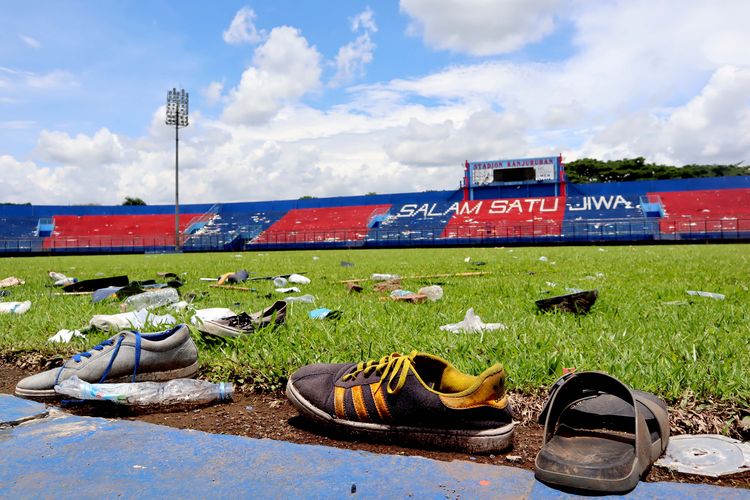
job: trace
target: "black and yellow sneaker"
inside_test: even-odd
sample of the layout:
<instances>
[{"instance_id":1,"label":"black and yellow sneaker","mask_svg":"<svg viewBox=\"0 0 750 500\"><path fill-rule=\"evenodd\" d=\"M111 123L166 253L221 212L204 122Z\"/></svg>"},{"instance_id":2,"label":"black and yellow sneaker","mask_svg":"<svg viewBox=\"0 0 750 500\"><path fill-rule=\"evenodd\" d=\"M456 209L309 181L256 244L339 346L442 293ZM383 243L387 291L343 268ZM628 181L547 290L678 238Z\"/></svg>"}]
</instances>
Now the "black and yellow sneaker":
<instances>
[{"instance_id":1,"label":"black and yellow sneaker","mask_svg":"<svg viewBox=\"0 0 750 500\"><path fill-rule=\"evenodd\" d=\"M289 379L285 394L301 414L353 434L377 436L414 445L426 445L475 452L500 451L511 446L514 427L511 410L504 387L505 372L501 365L496 364L477 376L467 375L439 357L415 351L408 355L395 353L376 360L366 362L342 364L315 364L299 368Z\"/></svg>"}]
</instances>

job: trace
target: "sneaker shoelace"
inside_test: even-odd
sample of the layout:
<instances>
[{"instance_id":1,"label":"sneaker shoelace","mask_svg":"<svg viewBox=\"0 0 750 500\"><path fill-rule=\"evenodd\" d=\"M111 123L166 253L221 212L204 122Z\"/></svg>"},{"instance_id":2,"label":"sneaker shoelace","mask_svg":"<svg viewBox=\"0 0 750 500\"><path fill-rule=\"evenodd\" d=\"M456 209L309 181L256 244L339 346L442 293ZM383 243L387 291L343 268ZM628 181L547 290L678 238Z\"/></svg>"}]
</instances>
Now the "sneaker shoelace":
<instances>
[{"instance_id":1,"label":"sneaker shoelace","mask_svg":"<svg viewBox=\"0 0 750 500\"><path fill-rule=\"evenodd\" d=\"M405 384L410 370L413 366L413 360L418 352L414 351L407 356L398 353L394 353L383 357L378 360L371 360L364 362L359 362L353 370L342 377L343 381L351 380L356 378L360 372L366 377L375 372L381 377L376 387L376 391L380 388L384 381L386 381L386 389L389 394L395 394L401 390Z\"/></svg>"},{"instance_id":2,"label":"sneaker shoelace","mask_svg":"<svg viewBox=\"0 0 750 500\"><path fill-rule=\"evenodd\" d=\"M98 383L102 383L106 379L110 372L113 364L119 352L119 350L126 336L126 332L122 332L119 336L116 342L112 338L104 340L99 344L95 346L89 351L86 351L73 355L72 360L79 364L85 358L91 358L93 351L102 351L106 347L114 345L114 348L108 364L101 377ZM132 378L132 382L136 382L136 378L140 360L141 340L141 334L136 331L131 331L135 337L135 360ZM58 385L60 376L69 363L67 361L59 370L55 379L55 385Z\"/></svg>"}]
</instances>

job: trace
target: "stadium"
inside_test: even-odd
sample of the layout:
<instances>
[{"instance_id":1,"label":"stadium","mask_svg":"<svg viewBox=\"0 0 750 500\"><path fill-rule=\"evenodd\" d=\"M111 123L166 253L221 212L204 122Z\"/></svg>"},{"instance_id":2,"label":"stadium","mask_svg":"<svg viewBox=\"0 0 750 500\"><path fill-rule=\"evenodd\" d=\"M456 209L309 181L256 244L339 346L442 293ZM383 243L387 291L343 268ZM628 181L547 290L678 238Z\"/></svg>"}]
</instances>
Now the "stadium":
<instances>
[{"instance_id":1,"label":"stadium","mask_svg":"<svg viewBox=\"0 0 750 500\"><path fill-rule=\"evenodd\" d=\"M747 239L750 234L750 176L579 184L567 182L562 156L466 162L458 190L257 202L198 204L181 205L177 224L173 206L0 206L0 252L5 254L72 253L134 253L168 251L176 248L175 226L179 227L179 247L187 252L268 249L437 246L475 245L668 242Z\"/></svg>"}]
</instances>

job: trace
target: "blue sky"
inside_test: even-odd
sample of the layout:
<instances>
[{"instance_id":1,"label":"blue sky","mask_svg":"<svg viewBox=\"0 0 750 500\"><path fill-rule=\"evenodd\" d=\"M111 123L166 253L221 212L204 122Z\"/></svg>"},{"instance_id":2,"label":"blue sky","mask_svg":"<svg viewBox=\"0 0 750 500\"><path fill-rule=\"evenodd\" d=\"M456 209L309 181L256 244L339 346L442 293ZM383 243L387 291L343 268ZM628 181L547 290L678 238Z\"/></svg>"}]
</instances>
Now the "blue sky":
<instances>
[{"instance_id":1,"label":"blue sky","mask_svg":"<svg viewBox=\"0 0 750 500\"><path fill-rule=\"evenodd\" d=\"M174 85L187 89L191 97L191 126L183 132L185 202L209 202L338 195L455 188L462 161L562 154L570 160L588 155L604 159L637 156L672 164L750 161L750 57L745 49L750 41L742 20L750 14L748 2L727 0L719 11L711 2L579 0L430 1L426 0L297 2L287 1L226 2L170 1L137 2L4 1L0 29L0 201L47 203L119 203L124 196L140 196L150 203L168 203L174 143L162 119L166 91Z\"/></svg>"}]
</instances>

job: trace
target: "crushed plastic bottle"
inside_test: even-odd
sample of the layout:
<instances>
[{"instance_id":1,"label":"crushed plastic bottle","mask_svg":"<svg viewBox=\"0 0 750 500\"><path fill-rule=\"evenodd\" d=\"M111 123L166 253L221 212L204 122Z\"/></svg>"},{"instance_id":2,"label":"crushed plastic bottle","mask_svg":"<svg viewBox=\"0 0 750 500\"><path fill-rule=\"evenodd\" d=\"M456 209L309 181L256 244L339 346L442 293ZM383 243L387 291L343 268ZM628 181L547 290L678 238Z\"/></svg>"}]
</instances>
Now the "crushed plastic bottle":
<instances>
[{"instance_id":1,"label":"crushed plastic bottle","mask_svg":"<svg viewBox=\"0 0 750 500\"><path fill-rule=\"evenodd\" d=\"M685 292L689 295L715 299L720 300L725 300L725 295L717 293L702 291L688 290Z\"/></svg>"},{"instance_id":2,"label":"crushed plastic bottle","mask_svg":"<svg viewBox=\"0 0 750 500\"><path fill-rule=\"evenodd\" d=\"M289 303L295 303L293 302L302 303L315 303L315 296L308 294L300 296L290 296L285 298L284 300Z\"/></svg>"},{"instance_id":3,"label":"crushed plastic bottle","mask_svg":"<svg viewBox=\"0 0 750 500\"><path fill-rule=\"evenodd\" d=\"M277 277L273 279L274 286L278 288L286 287L288 283L287 279L283 277Z\"/></svg>"},{"instance_id":4,"label":"crushed plastic bottle","mask_svg":"<svg viewBox=\"0 0 750 500\"><path fill-rule=\"evenodd\" d=\"M118 404L142 406L151 405L199 404L231 400L233 393L233 384L228 382L212 383L207 381L191 379L177 379L166 382L150 382L106 384L93 384L80 380L76 375L55 386L55 391L59 394L78 399L87 400L110 401Z\"/></svg>"},{"instance_id":5,"label":"crushed plastic bottle","mask_svg":"<svg viewBox=\"0 0 750 500\"><path fill-rule=\"evenodd\" d=\"M155 290L142 293L128 297L121 305L121 312L137 310L145 308L149 309L174 303L179 301L179 295L176 289L172 288L162 288Z\"/></svg>"},{"instance_id":6,"label":"crushed plastic bottle","mask_svg":"<svg viewBox=\"0 0 750 500\"><path fill-rule=\"evenodd\" d=\"M13 314L23 314L29 310L32 304L31 301L26 301L22 302L0 302L0 313Z\"/></svg>"},{"instance_id":7,"label":"crushed plastic bottle","mask_svg":"<svg viewBox=\"0 0 750 500\"><path fill-rule=\"evenodd\" d=\"M428 299L433 302L439 300L443 297L444 293L442 288L438 285L433 285L429 286L423 287L418 290L418 294L427 296Z\"/></svg>"},{"instance_id":8,"label":"crushed plastic bottle","mask_svg":"<svg viewBox=\"0 0 750 500\"><path fill-rule=\"evenodd\" d=\"M176 319L170 315L155 315L144 309L139 309L141 310L111 315L94 315L89 322L89 325L102 331L115 332L125 329L131 329L141 330L148 326L157 327L164 327L176 324Z\"/></svg>"},{"instance_id":9,"label":"crushed plastic bottle","mask_svg":"<svg viewBox=\"0 0 750 500\"><path fill-rule=\"evenodd\" d=\"M371 279L377 281L384 281L396 279L400 279L400 276L395 274L384 274L374 273L371 275Z\"/></svg>"}]
</instances>

